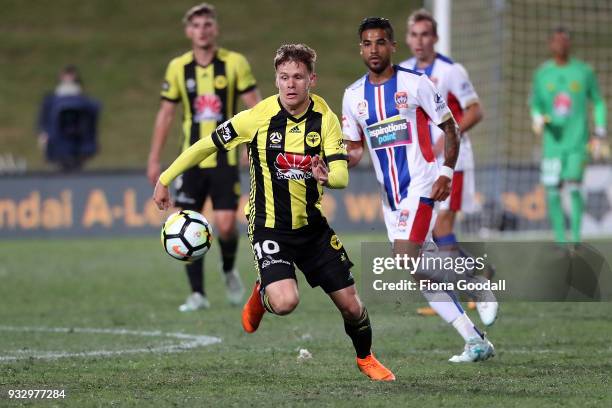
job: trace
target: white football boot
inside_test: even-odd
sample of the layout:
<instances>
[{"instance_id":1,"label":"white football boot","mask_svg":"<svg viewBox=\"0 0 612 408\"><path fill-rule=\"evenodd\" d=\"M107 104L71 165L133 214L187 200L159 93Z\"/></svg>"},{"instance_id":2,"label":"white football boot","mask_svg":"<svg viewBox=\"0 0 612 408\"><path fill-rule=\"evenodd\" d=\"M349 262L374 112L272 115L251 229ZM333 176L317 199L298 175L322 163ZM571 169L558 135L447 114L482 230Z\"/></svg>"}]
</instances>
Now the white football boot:
<instances>
[{"instance_id":1,"label":"white football boot","mask_svg":"<svg viewBox=\"0 0 612 408\"><path fill-rule=\"evenodd\" d=\"M188 296L184 304L179 307L179 311L184 312L189 312L204 309L210 308L210 303L206 296L204 296L197 292L195 292Z\"/></svg>"},{"instance_id":2,"label":"white football boot","mask_svg":"<svg viewBox=\"0 0 612 408\"><path fill-rule=\"evenodd\" d=\"M465 346L463 353L459 355L455 355L449 359L450 362L457 363L474 362L487 360L495 355L495 350L493 344L486 338L475 337L468 340Z\"/></svg>"},{"instance_id":3,"label":"white football boot","mask_svg":"<svg viewBox=\"0 0 612 408\"><path fill-rule=\"evenodd\" d=\"M242 301L245 291L243 284L237 269L233 268L230 272L224 274L225 283L227 292L227 298L230 304L236 306L242 305Z\"/></svg>"},{"instance_id":4,"label":"white football boot","mask_svg":"<svg viewBox=\"0 0 612 408\"><path fill-rule=\"evenodd\" d=\"M496 319L499 306L498 302L494 301L484 301L482 302L476 302L476 308L478 312L480 319L485 326L492 326Z\"/></svg>"}]
</instances>

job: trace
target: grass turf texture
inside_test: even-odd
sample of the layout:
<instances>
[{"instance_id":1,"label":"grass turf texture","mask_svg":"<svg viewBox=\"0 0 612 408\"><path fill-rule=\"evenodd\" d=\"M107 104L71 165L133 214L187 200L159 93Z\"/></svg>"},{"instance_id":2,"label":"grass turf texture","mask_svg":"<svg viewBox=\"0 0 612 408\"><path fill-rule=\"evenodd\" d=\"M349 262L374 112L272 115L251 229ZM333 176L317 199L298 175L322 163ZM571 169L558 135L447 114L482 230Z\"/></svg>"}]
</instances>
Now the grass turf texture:
<instances>
[{"instance_id":1,"label":"grass turf texture","mask_svg":"<svg viewBox=\"0 0 612 408\"><path fill-rule=\"evenodd\" d=\"M206 283L213 309L181 315L176 308L188 292L182 265L166 256L155 238L2 242L0 249L0 326L101 328L205 334L220 337L223 343L172 354L146 353L109 357L79 357L51 360L29 359L0 363L0 405L16 406L34 401L7 401L7 389L66 389L66 398L55 403L76 406L124 406L249 405L277 405L402 406L408 403L424 406L609 406L612 402L610 379L612 375L612 353L608 338L612 324L610 304L510 303L502 305L500 320L488 331L498 350L496 358L480 364L452 365L445 360L462 349L462 342L450 327L437 318L420 318L414 314L415 304L373 305L369 309L374 328L374 351L399 379L391 384L372 383L357 370L350 341L344 333L340 316L322 291L310 289L300 276L301 303L293 314L283 317L266 315L258 332L251 336L241 332L240 309L227 306L221 275L217 269L218 245L214 245L209 256ZM75 333L28 333L0 331L0 357L38 351L71 352L154 347L179 341L164 338ZM249 287L253 279L250 250L242 238L239 257L240 269ZM342 238L357 265L359 260L359 244L374 237L353 235ZM314 358L301 363L297 361L298 348L308 348Z\"/></svg>"}]
</instances>

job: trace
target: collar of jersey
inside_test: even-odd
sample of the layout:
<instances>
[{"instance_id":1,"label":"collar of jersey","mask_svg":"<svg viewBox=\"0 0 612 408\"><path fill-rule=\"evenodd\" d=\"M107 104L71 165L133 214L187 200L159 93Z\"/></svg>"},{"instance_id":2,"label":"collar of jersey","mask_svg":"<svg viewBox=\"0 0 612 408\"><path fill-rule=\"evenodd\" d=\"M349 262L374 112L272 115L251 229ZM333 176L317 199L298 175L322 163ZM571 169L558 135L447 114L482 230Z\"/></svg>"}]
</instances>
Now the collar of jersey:
<instances>
[{"instance_id":1,"label":"collar of jersey","mask_svg":"<svg viewBox=\"0 0 612 408\"><path fill-rule=\"evenodd\" d=\"M368 72L365 76L365 79L371 86L376 87L386 84L389 81L395 76L397 75L398 67L398 65L394 64L392 64L394 71L394 73L390 78L379 84L373 84L369 79L369 74Z\"/></svg>"},{"instance_id":2,"label":"collar of jersey","mask_svg":"<svg viewBox=\"0 0 612 408\"><path fill-rule=\"evenodd\" d=\"M216 61L214 60L220 60L219 56L218 58L219 48L217 48L213 56L213 57L209 63L205 65L199 64L197 60L196 59L195 54L192 49L192 52L191 50L193 62L195 62L196 65L202 68L206 68L208 67Z\"/></svg>"},{"instance_id":3,"label":"collar of jersey","mask_svg":"<svg viewBox=\"0 0 612 408\"><path fill-rule=\"evenodd\" d=\"M569 57L567 63L563 65L557 65L555 60L554 59L554 58L550 60L552 66L558 69L563 69L568 67L574 63L575 62L575 58L571 57Z\"/></svg>"},{"instance_id":4,"label":"collar of jersey","mask_svg":"<svg viewBox=\"0 0 612 408\"><path fill-rule=\"evenodd\" d=\"M432 71L433 73L433 68L440 54L436 53L436 55L432 63L427 66L423 68L419 68L418 66L418 62L415 57L415 62L413 70L417 72L425 74L427 77L431 77Z\"/></svg>"},{"instance_id":5,"label":"collar of jersey","mask_svg":"<svg viewBox=\"0 0 612 408\"><path fill-rule=\"evenodd\" d=\"M280 97L277 97L277 101L280 108L284 115L292 121L298 123L296 122L301 122L303 119L307 117L309 113L313 110L314 106L314 101L309 96L310 102L309 106L307 109L299 118L293 116L285 109L280 100Z\"/></svg>"}]
</instances>

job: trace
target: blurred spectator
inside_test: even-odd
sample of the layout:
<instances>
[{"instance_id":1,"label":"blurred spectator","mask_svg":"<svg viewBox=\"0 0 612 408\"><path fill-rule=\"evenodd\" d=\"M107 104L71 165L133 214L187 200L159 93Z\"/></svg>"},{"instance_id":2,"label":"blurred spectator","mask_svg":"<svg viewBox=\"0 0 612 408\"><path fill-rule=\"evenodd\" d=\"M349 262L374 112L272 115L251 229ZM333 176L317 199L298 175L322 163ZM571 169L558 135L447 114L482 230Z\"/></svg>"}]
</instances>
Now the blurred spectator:
<instances>
[{"instance_id":1,"label":"blurred spectator","mask_svg":"<svg viewBox=\"0 0 612 408\"><path fill-rule=\"evenodd\" d=\"M100 103L84 94L82 81L76 66L68 65L59 72L59 82L54 91L45 95L41 105L38 121L38 144L45 152L46 160L59 166L62 171L75 171L81 169L85 161L95 155L97 151L97 126Z\"/></svg>"}]
</instances>

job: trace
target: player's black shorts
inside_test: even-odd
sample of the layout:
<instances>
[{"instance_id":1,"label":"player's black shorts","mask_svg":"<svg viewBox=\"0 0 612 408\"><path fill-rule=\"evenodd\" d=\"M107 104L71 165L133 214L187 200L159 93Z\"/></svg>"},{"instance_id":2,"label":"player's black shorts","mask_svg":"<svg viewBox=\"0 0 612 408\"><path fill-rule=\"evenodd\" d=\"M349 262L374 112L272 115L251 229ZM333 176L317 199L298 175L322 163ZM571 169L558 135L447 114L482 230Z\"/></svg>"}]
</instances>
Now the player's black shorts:
<instances>
[{"instance_id":1,"label":"player's black shorts","mask_svg":"<svg viewBox=\"0 0 612 408\"><path fill-rule=\"evenodd\" d=\"M319 224L306 226L300 229L288 231L262 227L256 227L250 238L255 257L262 287L265 287L271 283L288 278L296 279L295 265L301 270L311 287L320 286L326 293L330 293L345 288L354 284L354 279L349 269L354 265L350 260L344 247L336 234L323 219Z\"/></svg>"},{"instance_id":2,"label":"player's black shorts","mask_svg":"<svg viewBox=\"0 0 612 408\"><path fill-rule=\"evenodd\" d=\"M237 210L240 194L239 174L237 166L230 166L211 168L201 168L196 166L189 169L177 178L174 183L175 193L175 202L177 207L199 211L201 210L207 197L210 196L214 210Z\"/></svg>"}]
</instances>

